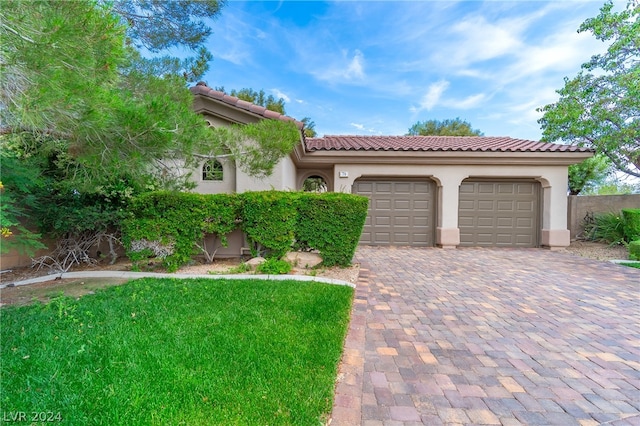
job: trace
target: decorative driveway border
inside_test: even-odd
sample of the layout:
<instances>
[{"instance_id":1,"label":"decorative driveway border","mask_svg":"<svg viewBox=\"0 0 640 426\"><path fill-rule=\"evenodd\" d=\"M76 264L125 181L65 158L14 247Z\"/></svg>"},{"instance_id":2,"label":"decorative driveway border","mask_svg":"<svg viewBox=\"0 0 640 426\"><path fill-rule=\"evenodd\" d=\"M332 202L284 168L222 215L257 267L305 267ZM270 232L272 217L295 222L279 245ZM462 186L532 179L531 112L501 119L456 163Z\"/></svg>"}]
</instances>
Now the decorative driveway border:
<instances>
[{"instance_id":1,"label":"decorative driveway border","mask_svg":"<svg viewBox=\"0 0 640 426\"><path fill-rule=\"evenodd\" d=\"M362 265L335 396L331 425L581 425L640 425L640 270L604 262L581 258L568 253L533 249L468 249L446 250L429 248L359 247L356 260Z\"/></svg>"}]
</instances>

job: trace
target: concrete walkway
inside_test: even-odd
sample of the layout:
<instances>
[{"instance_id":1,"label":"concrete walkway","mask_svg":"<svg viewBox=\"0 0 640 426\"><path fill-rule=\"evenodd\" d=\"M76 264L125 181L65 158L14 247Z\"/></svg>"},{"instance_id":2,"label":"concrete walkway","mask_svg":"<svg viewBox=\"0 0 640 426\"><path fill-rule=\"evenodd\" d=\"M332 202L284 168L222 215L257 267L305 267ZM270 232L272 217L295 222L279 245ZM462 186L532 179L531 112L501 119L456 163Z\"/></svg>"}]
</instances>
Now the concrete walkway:
<instances>
[{"instance_id":1,"label":"concrete walkway","mask_svg":"<svg viewBox=\"0 0 640 426\"><path fill-rule=\"evenodd\" d=\"M331 425L588 425L640 425L640 270L582 258L570 254L536 249L460 249L456 250L360 247L355 258L362 266L333 409Z\"/></svg>"}]
</instances>

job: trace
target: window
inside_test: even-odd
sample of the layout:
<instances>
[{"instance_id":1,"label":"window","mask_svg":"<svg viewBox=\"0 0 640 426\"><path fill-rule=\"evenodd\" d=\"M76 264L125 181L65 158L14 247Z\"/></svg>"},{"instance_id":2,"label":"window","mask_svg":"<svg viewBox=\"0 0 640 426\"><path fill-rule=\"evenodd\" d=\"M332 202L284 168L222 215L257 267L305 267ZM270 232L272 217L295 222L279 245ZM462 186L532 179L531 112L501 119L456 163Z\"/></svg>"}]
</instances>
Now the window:
<instances>
[{"instance_id":1,"label":"window","mask_svg":"<svg viewBox=\"0 0 640 426\"><path fill-rule=\"evenodd\" d=\"M303 191L308 192L327 192L327 185L323 177L315 175L313 176L308 176L303 183Z\"/></svg>"},{"instance_id":2,"label":"window","mask_svg":"<svg viewBox=\"0 0 640 426\"><path fill-rule=\"evenodd\" d=\"M221 163L214 159L208 161L204 163L202 170L202 179L205 181L223 181L223 167Z\"/></svg>"}]
</instances>

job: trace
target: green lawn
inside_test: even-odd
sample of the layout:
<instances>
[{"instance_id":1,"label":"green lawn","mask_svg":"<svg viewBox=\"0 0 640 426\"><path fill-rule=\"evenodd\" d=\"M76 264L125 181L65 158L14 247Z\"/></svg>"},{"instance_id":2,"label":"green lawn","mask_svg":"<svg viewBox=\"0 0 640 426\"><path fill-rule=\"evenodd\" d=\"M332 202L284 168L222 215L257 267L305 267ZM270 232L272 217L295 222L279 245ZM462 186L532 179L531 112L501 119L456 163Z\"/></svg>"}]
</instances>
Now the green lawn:
<instances>
[{"instance_id":1,"label":"green lawn","mask_svg":"<svg viewBox=\"0 0 640 426\"><path fill-rule=\"evenodd\" d=\"M640 269L640 263L634 262L627 262L629 263L622 262L621 265L634 268Z\"/></svg>"},{"instance_id":2,"label":"green lawn","mask_svg":"<svg viewBox=\"0 0 640 426\"><path fill-rule=\"evenodd\" d=\"M1 341L0 416L6 413L48 411L62 416L63 424L76 425L96 424L113 425L152 424L184 425L265 425L270 424L319 425L331 410L335 378L348 322L353 291L350 287L295 281L221 280L196 279L183 280L146 278L103 290L80 299L58 298L49 303L0 310Z\"/></svg>"}]
</instances>

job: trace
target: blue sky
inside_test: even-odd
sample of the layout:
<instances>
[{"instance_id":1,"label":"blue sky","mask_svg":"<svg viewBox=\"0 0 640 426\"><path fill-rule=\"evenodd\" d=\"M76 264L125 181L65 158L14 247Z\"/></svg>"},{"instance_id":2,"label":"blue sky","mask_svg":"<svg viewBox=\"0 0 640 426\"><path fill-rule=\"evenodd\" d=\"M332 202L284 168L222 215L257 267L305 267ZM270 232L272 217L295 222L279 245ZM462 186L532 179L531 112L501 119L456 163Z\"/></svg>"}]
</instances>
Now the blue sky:
<instances>
[{"instance_id":1,"label":"blue sky","mask_svg":"<svg viewBox=\"0 0 640 426\"><path fill-rule=\"evenodd\" d=\"M588 33L577 34L577 29L585 19L597 16L602 1L392 1L352 1L330 2L295 1L229 1L219 17L212 25L214 32L207 45L215 57L204 79L210 87L223 87L228 91L247 87L285 98L287 115L300 119L310 117L315 123L318 134L365 135L403 135L417 121L461 117L488 136L507 136L535 140L541 136L536 109L559 99L555 91L563 86L563 77L574 77L591 55L603 52L607 46Z\"/></svg>"}]
</instances>

